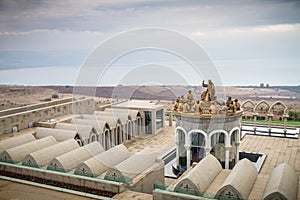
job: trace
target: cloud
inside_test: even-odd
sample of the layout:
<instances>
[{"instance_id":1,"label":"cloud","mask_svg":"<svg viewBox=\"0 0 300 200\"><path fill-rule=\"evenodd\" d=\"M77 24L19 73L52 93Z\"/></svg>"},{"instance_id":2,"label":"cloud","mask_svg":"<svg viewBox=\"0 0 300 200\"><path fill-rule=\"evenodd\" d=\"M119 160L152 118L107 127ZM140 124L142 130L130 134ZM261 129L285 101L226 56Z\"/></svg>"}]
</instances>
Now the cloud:
<instances>
[{"instance_id":1,"label":"cloud","mask_svg":"<svg viewBox=\"0 0 300 200\"><path fill-rule=\"evenodd\" d=\"M63 30L55 29L38 29L34 30L26 31L5 32L7 31L0 32L0 50L30 51L38 51L61 50L81 50L83 49L88 50L92 50L95 46L108 37L107 34L100 31L89 31L87 30L83 31L71 30L67 29Z\"/></svg>"},{"instance_id":2,"label":"cloud","mask_svg":"<svg viewBox=\"0 0 300 200\"><path fill-rule=\"evenodd\" d=\"M1 11L0 18L0 31L5 32L24 31L28 31L36 29L58 29L85 30L114 32L144 26L158 26L171 28L183 31L185 30L192 31L196 28L211 29L264 25L281 24L288 24L299 23L300 15L298 11L300 7L298 1L263 1L253 0L239 1L235 0L223 1L191 1L183 2L178 0L170 1L140 1L136 0L132 1L127 0L105 1L70 1L72 0L60 1L47 0L41 1L31 0L19 1L3 0L0 4Z\"/></svg>"},{"instance_id":3,"label":"cloud","mask_svg":"<svg viewBox=\"0 0 300 200\"><path fill-rule=\"evenodd\" d=\"M256 27L252 30L259 32L282 32L293 31L300 30L300 24L298 23L294 24L279 24L263 26Z\"/></svg>"},{"instance_id":4,"label":"cloud","mask_svg":"<svg viewBox=\"0 0 300 200\"><path fill-rule=\"evenodd\" d=\"M187 1L175 0L170 1L156 0L152 1L140 0L118 0L112 1L100 0L75 1L71 0L0 0L0 50L17 51L53 51L64 52L80 50L90 51L100 43L120 32L142 27L160 27L174 30L189 36L204 47L215 60L270 59L278 58L282 59L299 57L300 47L300 1L292 0L268 0L264 1L256 0L229 0L225 1L217 0L191 0ZM257 64L257 68L252 69L258 71L262 65ZM227 64L228 70L234 70Z\"/></svg>"},{"instance_id":5,"label":"cloud","mask_svg":"<svg viewBox=\"0 0 300 200\"><path fill-rule=\"evenodd\" d=\"M193 36L206 37L210 37L215 36L213 37L222 36L235 35L248 34L246 35L253 34L271 34L275 33L294 32L299 32L300 30L300 26L299 22L294 24L276 24L270 25L250 26L243 27L229 28L220 29L216 30L216 29L204 31L196 31L189 33Z\"/></svg>"}]
</instances>

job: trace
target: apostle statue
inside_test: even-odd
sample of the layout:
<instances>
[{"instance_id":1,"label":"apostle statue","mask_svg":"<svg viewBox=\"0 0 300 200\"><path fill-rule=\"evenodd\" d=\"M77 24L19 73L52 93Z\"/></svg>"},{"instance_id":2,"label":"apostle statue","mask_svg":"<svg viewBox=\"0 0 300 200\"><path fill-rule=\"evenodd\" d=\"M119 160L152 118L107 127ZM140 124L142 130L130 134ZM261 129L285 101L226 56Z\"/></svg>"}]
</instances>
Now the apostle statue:
<instances>
[{"instance_id":1,"label":"apostle statue","mask_svg":"<svg viewBox=\"0 0 300 200\"><path fill-rule=\"evenodd\" d=\"M187 96L187 105L188 103L190 110L192 107L195 103L195 101L191 90L189 90Z\"/></svg>"}]
</instances>

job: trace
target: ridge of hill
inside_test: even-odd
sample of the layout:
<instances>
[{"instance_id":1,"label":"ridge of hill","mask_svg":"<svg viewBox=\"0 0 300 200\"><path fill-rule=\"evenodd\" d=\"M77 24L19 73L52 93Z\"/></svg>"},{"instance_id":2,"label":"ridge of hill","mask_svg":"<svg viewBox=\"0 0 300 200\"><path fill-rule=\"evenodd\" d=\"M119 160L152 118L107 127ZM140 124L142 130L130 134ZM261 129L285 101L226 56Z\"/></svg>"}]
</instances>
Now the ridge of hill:
<instances>
[{"instance_id":1,"label":"ridge of hill","mask_svg":"<svg viewBox=\"0 0 300 200\"><path fill-rule=\"evenodd\" d=\"M119 99L131 99L160 100L169 102L170 103L179 96L188 94L188 90L191 90L196 100L200 99L201 93L206 89L199 86L168 85L169 86L119 86L115 87L111 86L99 87L77 87L76 90L82 95L88 95L96 97L98 103L101 102L110 102L110 98ZM22 106L51 100L53 94L57 94L59 98L73 97L74 86L0 86L0 110ZM224 99L228 96L232 96L233 98L237 98L243 101L247 99L251 99L257 101L262 100L275 101L280 100L285 102L292 109L300 109L300 97L299 86L291 87L293 86L284 86L264 88L254 87L235 87L231 86L225 87L220 87L216 87L218 97Z\"/></svg>"}]
</instances>

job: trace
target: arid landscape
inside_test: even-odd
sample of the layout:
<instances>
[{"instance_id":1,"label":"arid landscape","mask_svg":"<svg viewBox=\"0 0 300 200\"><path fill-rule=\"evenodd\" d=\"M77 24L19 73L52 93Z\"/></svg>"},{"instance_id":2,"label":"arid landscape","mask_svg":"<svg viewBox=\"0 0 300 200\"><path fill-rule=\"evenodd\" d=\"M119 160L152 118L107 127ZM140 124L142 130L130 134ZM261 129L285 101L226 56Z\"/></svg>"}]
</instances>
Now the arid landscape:
<instances>
[{"instance_id":1,"label":"arid landscape","mask_svg":"<svg viewBox=\"0 0 300 200\"><path fill-rule=\"evenodd\" d=\"M200 98L201 93L204 89L200 86L122 86L116 87L96 87L98 88L82 87L81 91L87 91L91 89L95 89L95 94L94 96L97 104L104 104L111 101L111 98L117 99L121 99L133 91L134 91L130 98L137 99L159 100L168 107L170 107L177 96L186 95L189 89L192 91L196 99ZM0 110L8 109L46 101L50 101L56 98L64 98L73 96L73 86L0 86ZM255 87L229 87L217 87L217 95L230 96L240 99L241 103L247 99L250 99L255 101L266 100L273 102L280 100L286 104L290 110L300 110L300 86L282 88L282 87L263 88ZM118 96L114 95L116 92ZM86 95L83 92L82 95Z\"/></svg>"}]
</instances>

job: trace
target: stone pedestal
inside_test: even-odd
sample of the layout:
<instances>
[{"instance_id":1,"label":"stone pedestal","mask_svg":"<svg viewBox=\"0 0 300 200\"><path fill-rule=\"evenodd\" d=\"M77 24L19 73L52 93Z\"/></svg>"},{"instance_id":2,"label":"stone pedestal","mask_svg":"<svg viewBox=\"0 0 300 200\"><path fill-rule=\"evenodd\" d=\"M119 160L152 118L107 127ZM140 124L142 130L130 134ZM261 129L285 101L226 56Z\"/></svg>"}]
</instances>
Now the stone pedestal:
<instances>
[{"instance_id":1,"label":"stone pedestal","mask_svg":"<svg viewBox=\"0 0 300 200\"><path fill-rule=\"evenodd\" d=\"M273 114L268 113L270 114L266 115L268 116L268 120L269 122L268 126L269 134L269 136L272 130L272 122Z\"/></svg>"},{"instance_id":2,"label":"stone pedestal","mask_svg":"<svg viewBox=\"0 0 300 200\"><path fill-rule=\"evenodd\" d=\"M205 156L209 155L213 147L215 147L215 153L220 162L225 162L225 168L229 169L230 160L239 158L238 152L240 141L241 126L240 122L242 114L242 111L238 113L233 113L229 116L224 114L217 114L213 115L209 114L204 114L198 115L191 113L175 113L176 123L176 135L177 157L176 164L179 164L179 168L184 168L185 165L180 166L179 157L179 144L184 143L184 147L186 150L186 167L189 168L191 164L191 160L199 160L203 159L203 155ZM191 154L191 146L204 150L203 154ZM232 137L235 137L234 142L238 144L236 147L232 147L230 142ZM230 152L231 148L234 148L234 155L230 156Z\"/></svg>"},{"instance_id":3,"label":"stone pedestal","mask_svg":"<svg viewBox=\"0 0 300 200\"><path fill-rule=\"evenodd\" d=\"M287 128L287 118L290 116L288 114L284 114L283 116L284 124L284 133L285 135L287 131L286 126Z\"/></svg>"},{"instance_id":4,"label":"stone pedestal","mask_svg":"<svg viewBox=\"0 0 300 200\"><path fill-rule=\"evenodd\" d=\"M191 164L191 145L184 145L185 149L186 147L187 153L187 168L189 168Z\"/></svg>"}]
</instances>

